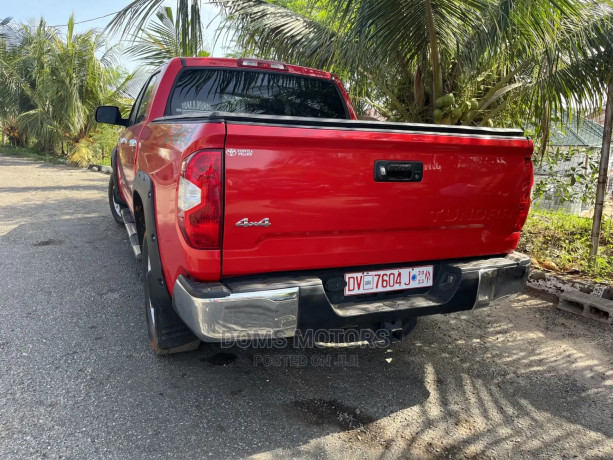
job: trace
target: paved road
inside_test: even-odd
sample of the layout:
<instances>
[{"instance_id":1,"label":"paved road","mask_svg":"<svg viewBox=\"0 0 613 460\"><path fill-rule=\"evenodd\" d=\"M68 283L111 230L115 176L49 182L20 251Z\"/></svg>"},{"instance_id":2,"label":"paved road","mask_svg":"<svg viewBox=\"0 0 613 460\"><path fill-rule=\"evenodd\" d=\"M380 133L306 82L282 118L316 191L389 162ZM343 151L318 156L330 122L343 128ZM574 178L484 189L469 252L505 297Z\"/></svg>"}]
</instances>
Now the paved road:
<instances>
[{"instance_id":1,"label":"paved road","mask_svg":"<svg viewBox=\"0 0 613 460\"><path fill-rule=\"evenodd\" d=\"M423 319L408 340L387 349L241 350L207 345L185 355L156 358L147 345L139 268L132 256L125 231L113 222L106 204L107 175L0 156L0 458L225 458L229 457L412 458L613 458L613 337L611 328L557 311L549 302L528 296L483 311ZM294 355L307 366L264 366L261 360Z\"/></svg>"}]
</instances>

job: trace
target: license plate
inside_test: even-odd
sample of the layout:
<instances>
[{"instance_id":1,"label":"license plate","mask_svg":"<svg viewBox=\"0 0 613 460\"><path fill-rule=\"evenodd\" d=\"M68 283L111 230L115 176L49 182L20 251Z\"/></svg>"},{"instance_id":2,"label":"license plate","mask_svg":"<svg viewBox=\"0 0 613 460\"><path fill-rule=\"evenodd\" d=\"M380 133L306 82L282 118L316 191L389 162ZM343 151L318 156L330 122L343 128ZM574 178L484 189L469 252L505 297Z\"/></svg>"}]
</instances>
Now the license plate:
<instances>
[{"instance_id":1,"label":"license plate","mask_svg":"<svg viewBox=\"0 0 613 460\"><path fill-rule=\"evenodd\" d=\"M433 266L422 266L416 267L374 271L369 272L349 273L345 274L345 279L346 285L344 291L345 296L373 293L419 288L432 286L433 282Z\"/></svg>"}]
</instances>

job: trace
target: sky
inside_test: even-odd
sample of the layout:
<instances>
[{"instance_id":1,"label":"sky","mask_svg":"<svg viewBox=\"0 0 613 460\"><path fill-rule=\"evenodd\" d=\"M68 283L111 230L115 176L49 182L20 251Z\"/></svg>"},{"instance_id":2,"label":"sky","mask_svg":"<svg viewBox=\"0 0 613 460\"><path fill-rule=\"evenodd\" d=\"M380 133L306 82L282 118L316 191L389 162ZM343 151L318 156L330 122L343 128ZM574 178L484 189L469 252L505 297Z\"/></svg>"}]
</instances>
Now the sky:
<instances>
[{"instance_id":1,"label":"sky","mask_svg":"<svg viewBox=\"0 0 613 460\"><path fill-rule=\"evenodd\" d=\"M76 22L84 21L117 12L129 4L130 0L106 0L102 1L82 0L0 0L0 19L12 17L14 22L28 22L32 20L38 21L42 15L45 19L48 25L55 26L66 25L71 14L74 13ZM223 46L219 43L215 43L215 30L219 23L216 8L203 2L201 14L204 24L212 23L204 33L207 47L213 56L221 56L225 53ZM76 32L81 32L93 28L103 29L113 17L108 16L103 18L75 25ZM137 62L126 60L122 64L132 71L138 66ZM176 0L166 0L165 5L176 8ZM110 37L110 43L118 42L118 37Z\"/></svg>"}]
</instances>

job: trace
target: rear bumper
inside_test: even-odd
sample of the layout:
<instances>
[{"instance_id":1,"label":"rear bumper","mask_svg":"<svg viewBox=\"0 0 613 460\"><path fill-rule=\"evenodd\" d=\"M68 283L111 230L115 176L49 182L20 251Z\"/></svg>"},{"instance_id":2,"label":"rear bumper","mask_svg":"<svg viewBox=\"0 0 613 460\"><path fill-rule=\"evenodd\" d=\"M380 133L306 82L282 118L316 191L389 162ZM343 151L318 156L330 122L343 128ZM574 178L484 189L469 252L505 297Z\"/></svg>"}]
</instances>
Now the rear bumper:
<instances>
[{"instance_id":1,"label":"rear bumper","mask_svg":"<svg viewBox=\"0 0 613 460\"><path fill-rule=\"evenodd\" d=\"M235 339L290 337L299 329L328 329L357 328L375 330L390 322L409 322L420 316L486 307L496 300L519 293L523 290L529 273L530 259L523 254L513 253L504 257L483 258L465 261L435 263L434 285L421 293L408 291L391 297L362 299L333 303L330 299L338 299L338 293L331 296L330 283L324 283L321 277L301 275L291 276L282 275L226 280L222 283L201 283L179 276L174 287L173 306L186 325L203 341L217 342Z\"/></svg>"}]
</instances>

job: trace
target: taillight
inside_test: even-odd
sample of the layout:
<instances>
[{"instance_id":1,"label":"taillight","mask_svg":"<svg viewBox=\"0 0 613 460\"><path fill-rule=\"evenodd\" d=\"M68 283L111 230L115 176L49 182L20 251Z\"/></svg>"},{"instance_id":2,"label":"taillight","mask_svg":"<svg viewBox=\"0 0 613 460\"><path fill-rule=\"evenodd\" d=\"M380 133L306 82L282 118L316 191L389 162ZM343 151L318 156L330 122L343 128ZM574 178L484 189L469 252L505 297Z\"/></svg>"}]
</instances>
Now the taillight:
<instances>
[{"instance_id":1,"label":"taillight","mask_svg":"<svg viewBox=\"0 0 613 460\"><path fill-rule=\"evenodd\" d=\"M222 211L222 185L221 168L222 152L218 150L203 150L195 153L186 158L182 164L178 187L177 210L177 217L179 226L188 243L192 246L199 249L220 249L220 239Z\"/></svg>"},{"instance_id":2,"label":"taillight","mask_svg":"<svg viewBox=\"0 0 613 460\"><path fill-rule=\"evenodd\" d=\"M522 179L521 188L521 194L519 207L519 211L513 230L515 232L520 232L525 224L529 212L531 200L531 191L533 184L533 164L530 157L525 159L524 175Z\"/></svg>"}]
</instances>

